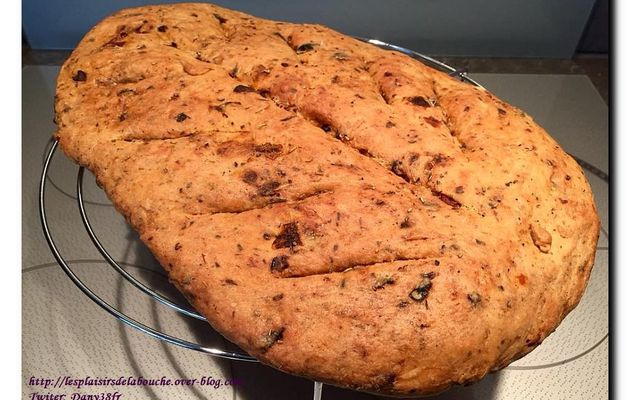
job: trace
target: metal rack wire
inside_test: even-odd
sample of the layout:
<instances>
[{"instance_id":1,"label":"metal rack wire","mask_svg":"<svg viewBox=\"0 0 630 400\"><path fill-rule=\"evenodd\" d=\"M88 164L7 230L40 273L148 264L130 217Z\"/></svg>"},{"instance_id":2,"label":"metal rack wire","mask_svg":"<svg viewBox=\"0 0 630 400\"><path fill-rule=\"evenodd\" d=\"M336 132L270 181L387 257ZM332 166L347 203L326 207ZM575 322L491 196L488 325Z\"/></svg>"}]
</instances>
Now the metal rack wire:
<instances>
[{"instance_id":1,"label":"metal rack wire","mask_svg":"<svg viewBox=\"0 0 630 400\"><path fill-rule=\"evenodd\" d=\"M138 321L123 313L101 298L78 277L64 258L59 249L51 232L47 216L46 203L46 192L49 169L59 143L54 141L44 160L39 189L39 212L44 235L54 257L68 277L87 297L109 313L127 325L162 341L189 349L208 354L215 357L236 361L257 362L256 359L245 353L229 351L205 346L182 339L157 330ZM93 244L108 264L130 284L155 301L171 308L182 315L199 320L205 321L207 319L188 306L179 304L163 296L141 282L128 272L112 257L99 239L92 227L85 205L83 193L84 167L79 167L77 177L76 188L77 202L82 221ZM482 88L479 83L468 76L466 71L456 69L432 58L405 48L386 43L373 39L357 38L364 41L385 49L398 51L446 72L450 75L459 77L463 81ZM313 396L314 400L320 400L322 393L322 383L314 382Z\"/></svg>"},{"instance_id":2,"label":"metal rack wire","mask_svg":"<svg viewBox=\"0 0 630 400\"><path fill-rule=\"evenodd\" d=\"M483 86L476 81L469 77L465 69L457 69L436 59L403 47L383 42L377 39L371 39L358 37L356 38L384 49L393 50L407 55L424 63L442 70L451 76L458 77L463 81L478 87L483 88Z\"/></svg>"}]
</instances>

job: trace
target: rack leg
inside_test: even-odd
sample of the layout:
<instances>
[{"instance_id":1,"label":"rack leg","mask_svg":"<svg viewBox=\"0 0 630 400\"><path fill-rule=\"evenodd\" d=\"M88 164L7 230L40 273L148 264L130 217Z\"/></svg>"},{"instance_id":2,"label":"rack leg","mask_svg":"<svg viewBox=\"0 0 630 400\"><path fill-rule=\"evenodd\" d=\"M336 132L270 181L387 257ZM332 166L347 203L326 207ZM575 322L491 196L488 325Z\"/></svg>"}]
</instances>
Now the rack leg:
<instances>
[{"instance_id":1,"label":"rack leg","mask_svg":"<svg viewBox=\"0 0 630 400\"><path fill-rule=\"evenodd\" d=\"M316 382L315 380L314 385L313 396L313 400L321 400L323 384L320 382Z\"/></svg>"}]
</instances>

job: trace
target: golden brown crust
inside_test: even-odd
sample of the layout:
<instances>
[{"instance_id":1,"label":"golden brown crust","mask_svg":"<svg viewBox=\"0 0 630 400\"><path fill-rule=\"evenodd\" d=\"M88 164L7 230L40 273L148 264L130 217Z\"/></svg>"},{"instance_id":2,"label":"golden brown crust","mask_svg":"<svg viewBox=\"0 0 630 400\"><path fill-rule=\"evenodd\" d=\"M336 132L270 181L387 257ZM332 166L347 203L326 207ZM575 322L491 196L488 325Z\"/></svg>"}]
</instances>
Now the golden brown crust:
<instances>
[{"instance_id":1,"label":"golden brown crust","mask_svg":"<svg viewBox=\"0 0 630 400\"><path fill-rule=\"evenodd\" d=\"M385 51L317 25L298 25L260 19L207 4L182 4L125 9L105 19L89 32L60 71L56 104L57 137L65 154L91 170L119 210L127 217L179 288L219 332L262 361L287 372L361 390L400 395L434 393L454 383L469 383L529 352L547 336L579 301L592 267L599 225L590 188L580 168L530 117L482 89L464 84L401 54Z\"/></svg>"}]
</instances>

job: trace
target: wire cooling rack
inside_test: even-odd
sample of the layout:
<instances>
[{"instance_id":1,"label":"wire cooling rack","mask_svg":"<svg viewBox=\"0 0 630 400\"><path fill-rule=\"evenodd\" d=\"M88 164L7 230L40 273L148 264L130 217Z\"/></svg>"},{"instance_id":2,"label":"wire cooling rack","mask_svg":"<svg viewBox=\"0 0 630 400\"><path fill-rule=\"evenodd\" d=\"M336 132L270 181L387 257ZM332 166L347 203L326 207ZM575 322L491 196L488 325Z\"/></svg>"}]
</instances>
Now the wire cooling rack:
<instances>
[{"instance_id":1,"label":"wire cooling rack","mask_svg":"<svg viewBox=\"0 0 630 400\"><path fill-rule=\"evenodd\" d=\"M258 362L255 358L242 352L230 351L205 346L173 336L144 324L130 317L108 303L100 297L77 276L61 253L51 232L47 216L46 205L46 193L49 169L59 143L54 141L45 158L42 171L39 189L39 207L41 222L45 238L55 259L75 285L90 299L106 311L127 325L136 329L150 336L168 343L204 353L214 357L243 362ZM84 168L80 166L77 173L76 190L76 199L82 221L90 239L105 261L131 285L155 301L164 305L187 317L199 320L206 321L204 317L187 305L179 304L163 296L128 273L110 254L99 239L93 228L86 210L83 194ZM411 50L374 39L357 38L381 48L400 52L431 66L444 71L450 75L476 86L483 86L468 76L467 71L454 68L435 59ZM608 175L582 160L574 157L581 166L597 175L602 179L608 182ZM313 400L320 400L322 395L322 382L314 382L313 395Z\"/></svg>"}]
</instances>

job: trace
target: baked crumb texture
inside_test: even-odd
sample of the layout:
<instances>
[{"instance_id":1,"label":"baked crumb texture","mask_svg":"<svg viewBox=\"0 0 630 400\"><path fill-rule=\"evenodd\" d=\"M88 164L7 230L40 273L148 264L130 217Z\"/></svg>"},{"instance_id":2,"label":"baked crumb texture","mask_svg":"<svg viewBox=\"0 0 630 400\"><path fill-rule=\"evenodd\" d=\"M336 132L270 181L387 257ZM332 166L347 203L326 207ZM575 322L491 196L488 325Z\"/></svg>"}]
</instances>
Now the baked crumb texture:
<instances>
[{"instance_id":1,"label":"baked crumb texture","mask_svg":"<svg viewBox=\"0 0 630 400\"><path fill-rule=\"evenodd\" d=\"M552 331L581 298L593 264L599 225L591 190L580 168L531 117L482 89L464 84L399 53L382 50L318 25L300 25L261 19L208 4L181 4L125 9L109 17L92 29L65 63L58 78L56 104L57 137L65 154L97 175L97 181L167 271L171 279L215 329L261 361L286 372L353 389L397 395L428 395L456 384L468 384L528 353Z\"/></svg>"}]
</instances>

